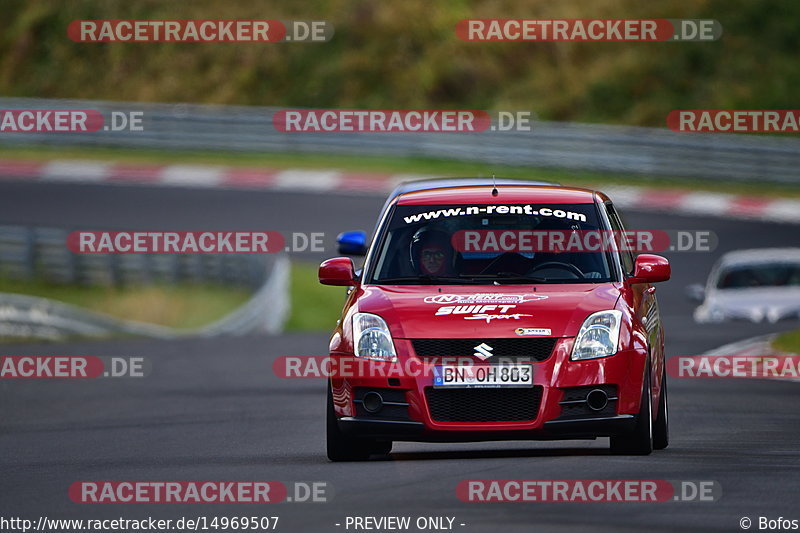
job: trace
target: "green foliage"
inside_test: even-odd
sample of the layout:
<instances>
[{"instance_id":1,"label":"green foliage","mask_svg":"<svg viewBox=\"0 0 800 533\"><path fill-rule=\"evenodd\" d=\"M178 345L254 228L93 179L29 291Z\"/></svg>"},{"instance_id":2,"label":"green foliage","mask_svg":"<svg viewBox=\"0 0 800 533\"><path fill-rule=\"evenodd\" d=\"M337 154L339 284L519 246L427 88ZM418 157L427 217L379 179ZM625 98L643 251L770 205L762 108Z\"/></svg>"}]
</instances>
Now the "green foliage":
<instances>
[{"instance_id":1,"label":"green foliage","mask_svg":"<svg viewBox=\"0 0 800 533\"><path fill-rule=\"evenodd\" d=\"M247 0L177 2L105 0L54 2L50 0L6 0L0 24L0 95L25 96L314 107L527 109L543 118L662 126L668 111L681 108L796 108L794 93L800 77L796 56L800 39L800 4L794 0L665 0L657 4L632 0L479 0L381 2L374 0L304 0L296 2L254 2ZM481 43L460 41L453 30L457 21L467 18L713 18L720 21L725 32L718 42L659 43ZM71 20L84 19L323 19L332 22L336 33L329 43L240 44L236 43L74 43L67 38L66 29Z\"/></svg>"},{"instance_id":2,"label":"green foliage","mask_svg":"<svg viewBox=\"0 0 800 533\"><path fill-rule=\"evenodd\" d=\"M318 265L298 262L292 262L291 274L290 293L291 301L291 312L284 329L288 331L321 331L332 332L335 326L345 302L346 292L345 287L334 287L321 285L318 280Z\"/></svg>"},{"instance_id":3,"label":"green foliage","mask_svg":"<svg viewBox=\"0 0 800 533\"><path fill-rule=\"evenodd\" d=\"M98 286L83 286L53 283L37 279L26 281L16 280L0 277L0 292L12 293L47 298L107 314L120 319L151 323L181 329L194 329L215 322L243 305L251 296L247 289L208 284L143 285L122 287Z\"/></svg>"},{"instance_id":4,"label":"green foliage","mask_svg":"<svg viewBox=\"0 0 800 533\"><path fill-rule=\"evenodd\" d=\"M800 355L800 330L794 330L796 331L785 332L778 336L773 342L773 347L779 350L790 353Z\"/></svg>"}]
</instances>

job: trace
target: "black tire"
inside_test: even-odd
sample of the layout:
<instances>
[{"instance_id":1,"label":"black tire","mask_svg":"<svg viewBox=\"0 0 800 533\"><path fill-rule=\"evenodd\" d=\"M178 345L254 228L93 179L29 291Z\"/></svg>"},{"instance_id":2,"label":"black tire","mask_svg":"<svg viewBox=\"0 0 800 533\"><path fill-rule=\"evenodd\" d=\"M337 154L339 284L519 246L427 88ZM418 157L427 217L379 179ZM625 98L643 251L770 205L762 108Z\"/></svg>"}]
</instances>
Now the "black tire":
<instances>
[{"instance_id":1,"label":"black tire","mask_svg":"<svg viewBox=\"0 0 800 533\"><path fill-rule=\"evenodd\" d=\"M377 455L386 455L390 454L393 446L393 441L377 441L372 445L371 450L372 454Z\"/></svg>"},{"instance_id":2,"label":"black tire","mask_svg":"<svg viewBox=\"0 0 800 533\"><path fill-rule=\"evenodd\" d=\"M373 454L388 454L391 450L392 442L378 441L347 436L339 429L333 405L333 400L330 382L328 382L326 431L326 439L327 455L330 460L335 462L350 461L365 461Z\"/></svg>"},{"instance_id":3,"label":"black tire","mask_svg":"<svg viewBox=\"0 0 800 533\"><path fill-rule=\"evenodd\" d=\"M618 455L648 455L652 453L653 447L652 394L650 384L650 368L648 363L645 373L640 410L638 414L636 426L632 433L625 435L612 436L610 440L610 448L612 453Z\"/></svg>"},{"instance_id":4,"label":"black tire","mask_svg":"<svg viewBox=\"0 0 800 533\"><path fill-rule=\"evenodd\" d=\"M667 381L667 375L663 372L661 394L659 401L659 406L656 420L654 424L653 433L653 449L660 450L667 448L669 444L669 431L668 408Z\"/></svg>"}]
</instances>

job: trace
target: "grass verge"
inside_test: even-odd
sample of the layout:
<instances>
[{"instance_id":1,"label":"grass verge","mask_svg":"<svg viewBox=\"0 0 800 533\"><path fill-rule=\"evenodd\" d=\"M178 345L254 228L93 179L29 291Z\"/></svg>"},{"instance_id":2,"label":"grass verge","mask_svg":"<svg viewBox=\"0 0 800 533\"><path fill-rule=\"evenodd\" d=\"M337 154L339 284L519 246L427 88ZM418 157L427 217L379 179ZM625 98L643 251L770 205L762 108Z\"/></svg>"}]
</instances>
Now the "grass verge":
<instances>
[{"instance_id":1,"label":"grass verge","mask_svg":"<svg viewBox=\"0 0 800 533\"><path fill-rule=\"evenodd\" d=\"M118 287L84 286L57 284L40 281L23 281L0 279L0 291L48 298L94 311L104 313L119 319L139 321L184 330L194 329L212 323L238 308L250 298L250 291L240 288L233 288L216 285L192 285L186 284Z\"/></svg>"},{"instance_id":2,"label":"grass verge","mask_svg":"<svg viewBox=\"0 0 800 533\"><path fill-rule=\"evenodd\" d=\"M800 198L800 187L759 182L741 182L725 183L687 178L563 170L488 164L429 158L412 158L373 156L357 156L330 154L246 153L180 150L134 150L118 148L48 147L0 147L0 158L36 159L45 161L56 159L90 159L130 163L219 165L244 167L330 169L354 172L397 174L402 173L441 176L490 176L494 174L500 177L552 181L565 185L601 187L605 185L632 185L659 188L677 188L728 193Z\"/></svg>"},{"instance_id":3,"label":"grass verge","mask_svg":"<svg viewBox=\"0 0 800 533\"><path fill-rule=\"evenodd\" d=\"M286 325L286 331L332 331L335 325L345 301L346 291L345 287L334 287L321 285L318 281L317 272L317 265L293 262L291 269L291 283L290 287L291 303L291 313Z\"/></svg>"},{"instance_id":4,"label":"grass verge","mask_svg":"<svg viewBox=\"0 0 800 533\"><path fill-rule=\"evenodd\" d=\"M773 341L772 346L777 349L782 351L800 355L800 330L794 330L796 331L787 332L780 335Z\"/></svg>"}]
</instances>

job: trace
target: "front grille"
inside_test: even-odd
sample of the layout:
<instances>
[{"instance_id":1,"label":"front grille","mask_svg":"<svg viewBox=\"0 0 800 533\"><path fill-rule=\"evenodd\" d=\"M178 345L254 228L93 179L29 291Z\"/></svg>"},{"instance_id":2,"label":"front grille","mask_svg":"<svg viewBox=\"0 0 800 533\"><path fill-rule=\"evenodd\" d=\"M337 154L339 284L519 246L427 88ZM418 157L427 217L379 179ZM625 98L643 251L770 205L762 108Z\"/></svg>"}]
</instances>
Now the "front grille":
<instances>
[{"instance_id":1,"label":"front grille","mask_svg":"<svg viewBox=\"0 0 800 533\"><path fill-rule=\"evenodd\" d=\"M542 397L543 389L540 385L529 388L496 388L442 389L426 388L426 396L430 415L433 420L443 422L498 422L531 421L536 418Z\"/></svg>"},{"instance_id":2,"label":"front grille","mask_svg":"<svg viewBox=\"0 0 800 533\"><path fill-rule=\"evenodd\" d=\"M482 344L490 346L493 357L486 359L488 363L504 359L523 360L540 362L545 360L550 356L557 341L556 337L545 337L541 338L511 338L477 339L448 338L444 339L413 339L412 344L417 357L428 359L435 358L467 357L474 359L473 355L476 351L475 347Z\"/></svg>"}]
</instances>

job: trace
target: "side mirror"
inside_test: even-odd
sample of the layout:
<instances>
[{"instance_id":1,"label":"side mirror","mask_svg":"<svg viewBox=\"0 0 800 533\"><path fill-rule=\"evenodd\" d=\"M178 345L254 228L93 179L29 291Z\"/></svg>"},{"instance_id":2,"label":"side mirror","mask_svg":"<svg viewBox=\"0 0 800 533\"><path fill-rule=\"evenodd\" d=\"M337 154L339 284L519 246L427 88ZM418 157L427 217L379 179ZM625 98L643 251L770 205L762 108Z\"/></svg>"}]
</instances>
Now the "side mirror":
<instances>
[{"instance_id":1,"label":"side mirror","mask_svg":"<svg viewBox=\"0 0 800 533\"><path fill-rule=\"evenodd\" d=\"M700 284L691 284L685 288L685 293L689 300L698 303L702 303L705 299L705 287Z\"/></svg>"},{"instance_id":2,"label":"side mirror","mask_svg":"<svg viewBox=\"0 0 800 533\"><path fill-rule=\"evenodd\" d=\"M354 267L351 258L337 257L325 261L320 265L318 273L320 284L338 286L353 286L355 278Z\"/></svg>"},{"instance_id":3,"label":"side mirror","mask_svg":"<svg viewBox=\"0 0 800 533\"><path fill-rule=\"evenodd\" d=\"M630 283L654 283L669 280L671 275L671 268L668 260L664 257L652 254L640 254L636 259L635 264L634 275L627 281Z\"/></svg>"},{"instance_id":4,"label":"side mirror","mask_svg":"<svg viewBox=\"0 0 800 533\"><path fill-rule=\"evenodd\" d=\"M337 236L338 253L346 255L362 256L366 255L367 249L367 234L363 231L349 231L341 233Z\"/></svg>"}]
</instances>

